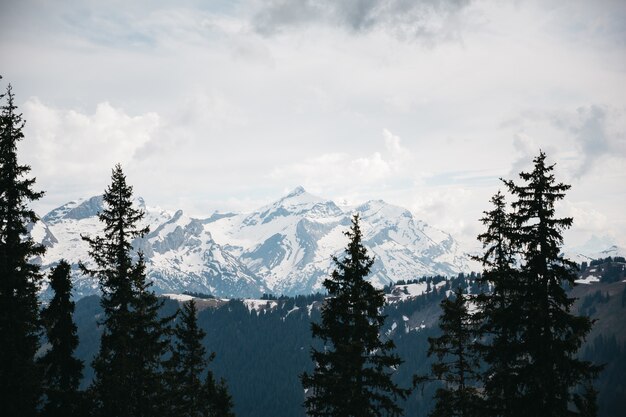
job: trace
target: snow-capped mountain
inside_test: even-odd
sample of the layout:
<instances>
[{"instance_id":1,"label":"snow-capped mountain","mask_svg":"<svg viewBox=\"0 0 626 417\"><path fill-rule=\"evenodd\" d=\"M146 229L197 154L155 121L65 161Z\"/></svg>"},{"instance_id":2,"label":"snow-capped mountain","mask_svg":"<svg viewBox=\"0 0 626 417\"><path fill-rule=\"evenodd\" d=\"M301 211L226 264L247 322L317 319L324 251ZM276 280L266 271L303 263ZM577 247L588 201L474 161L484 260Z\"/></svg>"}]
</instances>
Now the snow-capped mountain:
<instances>
[{"instance_id":1,"label":"snow-capped mountain","mask_svg":"<svg viewBox=\"0 0 626 417\"><path fill-rule=\"evenodd\" d=\"M348 230L352 214L359 212L365 245L376 259L369 279L378 287L397 280L437 274L448 275L470 270L470 262L450 235L429 226L404 209L378 200L343 209L333 202L307 193L301 186L282 198L251 213L214 214L204 219L187 217L182 210L173 213L149 206L139 197L134 203L146 212L145 223L150 226L150 233L135 242L135 247L144 251L148 276L153 280L155 290L160 293L191 291L210 293L225 297L253 297L265 292L295 294L321 290L323 281L333 269L332 256L340 257L347 242L344 232ZM97 292L97 282L80 274L77 267L79 259L89 264L88 248L81 235L94 236L102 232L97 214L102 208L102 196L66 204L52 211L31 227L31 236L49 249L40 262L47 269L63 258L74 264L76 293L80 296Z\"/></svg>"},{"instance_id":2,"label":"snow-capped mountain","mask_svg":"<svg viewBox=\"0 0 626 417\"><path fill-rule=\"evenodd\" d=\"M135 241L134 246L144 252L145 256L148 276L153 282L154 288L158 293L191 291L217 294L231 297L257 295L268 291L262 281L248 271L245 265L215 242L200 220L186 217L181 209L173 214L157 208L146 206L142 198L137 198L135 204L146 212L143 224L150 226L150 233L143 238ZM97 216L103 205L102 197L98 196L85 200L73 201L50 212L31 228L31 235L36 241L41 242L47 247L46 255L40 261L45 269L53 266L61 259L65 259L73 265L75 293L78 297L98 292L98 284L96 280L80 273L78 269L79 260L89 266L88 246L81 236L95 236L102 233L102 225Z\"/></svg>"},{"instance_id":3,"label":"snow-capped mountain","mask_svg":"<svg viewBox=\"0 0 626 417\"><path fill-rule=\"evenodd\" d=\"M340 256L347 242L344 232L348 230L352 214L359 212L364 243L376 260L369 280L379 286L401 279L411 279L418 276L439 274L448 275L469 269L467 257L460 252L458 245L451 236L415 219L409 211L380 201L370 201L352 208L342 209L332 201L316 197L306 192L301 186L283 198L254 212L220 219L207 225L215 239L219 244L232 245L232 249L253 273L262 278L273 292L286 294L305 293L321 290L323 281L333 268L332 256Z\"/></svg>"},{"instance_id":4,"label":"snow-capped mountain","mask_svg":"<svg viewBox=\"0 0 626 417\"><path fill-rule=\"evenodd\" d=\"M595 259L603 259L609 257L626 256L626 248L618 245L614 239L608 236L600 236L592 235L584 244L577 246L564 248L564 252L565 257L577 263L588 262Z\"/></svg>"}]
</instances>

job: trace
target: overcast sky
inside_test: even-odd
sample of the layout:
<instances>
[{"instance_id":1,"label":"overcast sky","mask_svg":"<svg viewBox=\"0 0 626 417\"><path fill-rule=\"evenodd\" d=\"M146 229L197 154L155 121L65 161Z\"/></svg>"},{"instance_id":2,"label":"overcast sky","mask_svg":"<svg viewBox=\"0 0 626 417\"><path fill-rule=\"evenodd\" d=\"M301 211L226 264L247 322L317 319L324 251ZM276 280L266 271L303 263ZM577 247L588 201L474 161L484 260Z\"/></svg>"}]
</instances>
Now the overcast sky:
<instances>
[{"instance_id":1,"label":"overcast sky","mask_svg":"<svg viewBox=\"0 0 626 417\"><path fill-rule=\"evenodd\" d=\"M559 213L574 216L575 228L568 234L566 244L576 247L595 235L626 247L626 1L517 1L411 0L171 1L67 1L0 1L0 45L2 88L10 81L27 122L19 158L30 165L45 196L35 207L41 214L70 200L100 194L108 183L112 166L120 161L134 190L150 204L207 217L214 210L249 210L274 200L298 185L317 195L351 204L379 198L410 209L416 216L470 244L482 229L478 221L490 198L502 186L498 178L515 178L519 170L528 170L540 147L557 166L557 178L573 185Z\"/></svg>"}]
</instances>

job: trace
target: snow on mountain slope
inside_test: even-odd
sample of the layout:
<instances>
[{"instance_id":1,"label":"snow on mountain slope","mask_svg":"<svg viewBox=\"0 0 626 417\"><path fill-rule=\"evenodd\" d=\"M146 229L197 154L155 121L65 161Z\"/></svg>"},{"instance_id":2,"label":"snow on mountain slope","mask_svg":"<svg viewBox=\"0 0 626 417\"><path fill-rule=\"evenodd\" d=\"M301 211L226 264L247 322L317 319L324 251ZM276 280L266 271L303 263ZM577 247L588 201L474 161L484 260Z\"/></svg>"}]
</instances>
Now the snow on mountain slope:
<instances>
[{"instance_id":1,"label":"snow on mountain slope","mask_svg":"<svg viewBox=\"0 0 626 417\"><path fill-rule=\"evenodd\" d=\"M244 266L238 259L216 243L202 221L187 217L180 209L166 222L160 225L136 244L146 253L148 275L159 289L165 291L180 291L180 287L185 290L215 294L222 296L255 296L267 291L265 285Z\"/></svg>"},{"instance_id":2,"label":"snow on mountain slope","mask_svg":"<svg viewBox=\"0 0 626 417\"><path fill-rule=\"evenodd\" d=\"M577 263L588 262L595 259L601 259L618 256L625 257L626 255L626 248L620 246L616 243L615 239L608 236L600 236L592 235L586 242L578 246L564 248L564 253L565 257Z\"/></svg>"},{"instance_id":3,"label":"snow on mountain slope","mask_svg":"<svg viewBox=\"0 0 626 417\"><path fill-rule=\"evenodd\" d=\"M205 219L187 217L182 210L172 213L146 205L142 198L137 198L134 204L145 211L144 225L150 226L150 233L133 244L145 254L147 273L158 293L173 293L187 291L211 293L221 297L254 297L266 292L291 295L322 290L322 283L334 268L332 256L341 257L347 242L345 234L349 227L352 213L360 213L364 244L376 259L369 278L376 287L401 279L411 279L424 275L450 275L470 269L469 260L451 236L418 220L407 210L378 200L343 209L332 201L308 194L301 186L282 198L250 213L216 213ZM76 293L80 296L97 292L97 281L79 274L77 266L80 260L89 265L88 247L81 236L95 236L101 233L102 226L96 215L103 207L102 196L96 196L89 199L70 202L50 212L31 228L31 237L49 247L46 255L40 260L45 269L53 266L63 257L73 265Z\"/></svg>"},{"instance_id":4,"label":"snow on mountain slope","mask_svg":"<svg viewBox=\"0 0 626 417\"><path fill-rule=\"evenodd\" d=\"M332 256L340 257L347 242L344 232L349 228L351 215L355 212L360 213L365 245L376 259L369 279L378 287L399 279L411 279L421 275L454 274L468 269L468 260L459 250L458 245L450 236L415 219L407 210L380 201L370 201L351 210L343 210L333 202L309 194L302 187L298 187L286 196L254 212L218 220L207 225L218 243L231 246L232 253L237 253L250 270L263 279L272 292L290 294L305 293L322 290L322 281L331 273L333 267Z\"/></svg>"},{"instance_id":5,"label":"snow on mountain slope","mask_svg":"<svg viewBox=\"0 0 626 417\"><path fill-rule=\"evenodd\" d=\"M564 253L564 257L570 260L579 264L583 262L589 262L596 259L602 259L610 257L626 257L626 249L622 247L615 245L611 245L603 250L587 251L583 251L579 249L575 248L570 249L566 249Z\"/></svg>"},{"instance_id":6,"label":"snow on mountain slope","mask_svg":"<svg viewBox=\"0 0 626 417\"><path fill-rule=\"evenodd\" d=\"M312 287L311 281L315 283L320 272L314 265L315 258L324 257L324 253L316 252L315 239L310 236L322 237L327 229L331 229L343 217L343 213L334 203L309 195L302 188L298 188L291 193L275 202L259 209L254 212L221 219L206 224L217 242L228 247L232 254L236 254L245 265L265 282L272 292L286 292L293 293L310 291ZM331 252L342 246L337 242L331 242L332 251L328 249L325 254L326 261L330 259ZM296 291L285 291L293 287ZM294 285L286 284L295 280Z\"/></svg>"},{"instance_id":7,"label":"snow on mountain slope","mask_svg":"<svg viewBox=\"0 0 626 417\"><path fill-rule=\"evenodd\" d=\"M221 294L231 296L255 296L267 291L265 285L249 272L246 267L214 241L201 221L187 217L180 210L173 214L155 207L147 207L142 198L137 198L134 204L144 210L146 215L140 226L149 225L152 231L143 238L135 241L134 246L145 253L147 274L154 284L154 288L158 293L191 291ZM32 227L31 235L36 241L46 243L47 251L43 258L39 260L44 267L44 271L57 264L60 259L65 259L72 264L75 293L78 297L98 292L98 284L96 280L80 273L78 267L79 260L90 266L91 262L88 253L88 246L81 236L93 237L102 234L102 225L96 214L103 208L102 196L98 196L85 200L80 200L68 203L50 212Z\"/></svg>"}]
</instances>

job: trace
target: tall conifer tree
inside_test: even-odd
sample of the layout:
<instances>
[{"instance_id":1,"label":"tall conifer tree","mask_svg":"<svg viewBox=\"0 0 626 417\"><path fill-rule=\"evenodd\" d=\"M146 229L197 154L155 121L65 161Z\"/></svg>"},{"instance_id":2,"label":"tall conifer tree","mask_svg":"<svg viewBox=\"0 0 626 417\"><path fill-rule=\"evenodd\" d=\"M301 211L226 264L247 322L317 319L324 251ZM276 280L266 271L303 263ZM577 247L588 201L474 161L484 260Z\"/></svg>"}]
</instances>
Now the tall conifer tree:
<instances>
[{"instance_id":1,"label":"tall conifer tree","mask_svg":"<svg viewBox=\"0 0 626 417\"><path fill-rule=\"evenodd\" d=\"M163 303L150 288L152 284L146 278L144 257L141 251L137 256L137 260L131 275L133 285L134 297L132 304L132 314L134 325L130 330L131 342L131 360L134 366L134 378L139 382L135 385L134 398L135 416L150 416L157 415L165 410L165 395L166 389L164 375L165 371L163 360L170 342L171 330L169 326L174 316L159 317L159 312Z\"/></svg>"},{"instance_id":2,"label":"tall conifer tree","mask_svg":"<svg viewBox=\"0 0 626 417\"><path fill-rule=\"evenodd\" d=\"M207 357L205 348L202 343L206 333L198 327L196 317L197 311L195 301L191 300L184 305L174 332L176 339L172 347L172 355L168 363L169 372L168 379L170 408L169 412L172 417L194 417L215 416L228 417L233 403L229 401L223 402L224 393L229 400L228 392L221 392L215 381L211 372L206 370L208 363L212 360L214 355ZM204 382L202 377L206 375Z\"/></svg>"},{"instance_id":3,"label":"tall conifer tree","mask_svg":"<svg viewBox=\"0 0 626 417\"><path fill-rule=\"evenodd\" d=\"M26 417L36 415L41 393L40 372L35 360L35 355L39 347L40 325L37 291L40 278L39 267L29 261L34 257L44 254L44 247L35 243L27 234L27 224L37 222L37 215L28 207L29 203L40 198L44 193L32 191L35 179L25 177L30 170L30 166L18 164L17 155L17 142L23 139L24 122L14 102L14 96L10 85L0 99L6 99L0 110L0 406L4 417Z\"/></svg>"},{"instance_id":4,"label":"tall conifer tree","mask_svg":"<svg viewBox=\"0 0 626 417\"><path fill-rule=\"evenodd\" d=\"M561 248L563 241L562 232L572 226L573 218L555 218L555 203L563 199L570 186L562 183L557 183L553 174L554 166L546 164L546 155L542 151L534 160L533 172L522 172L518 175L525 184L520 185L510 181L504 181L512 195L518 199L512 203L514 210L512 217L516 232L514 236L515 243L522 251L522 261L520 275L526 295L523 314L527 323L523 328L521 338L523 342L525 363L519 368L522 394L527 414L557 417L570 415L568 410L573 398L573 391L576 387L589 382L598 373L599 368L576 357L577 352L591 328L593 322L587 317L574 315L569 311L575 299L567 296L565 286L570 287L575 284L577 265L561 256Z\"/></svg>"},{"instance_id":5,"label":"tall conifer tree","mask_svg":"<svg viewBox=\"0 0 626 417\"><path fill-rule=\"evenodd\" d=\"M480 364L476 341L477 333L477 326L476 317L470 313L468 306L468 294L463 294L463 290L456 288L453 298L446 298L441 302L442 314L439 321L439 325L442 331L442 336L428 339L430 346L428 355L436 355L436 360L432 366L432 378L443 382L444 386L437 389L435 396L435 406L433 411L430 415L434 417L475 417L483 415L482 399L479 394L480 372Z\"/></svg>"},{"instance_id":6,"label":"tall conifer tree","mask_svg":"<svg viewBox=\"0 0 626 417\"><path fill-rule=\"evenodd\" d=\"M235 417L233 410L233 402L227 386L226 381L222 378L218 383L215 379L211 371L209 371L204 383L204 399L211 405L203 410L204 412L203 417Z\"/></svg>"},{"instance_id":7,"label":"tall conifer tree","mask_svg":"<svg viewBox=\"0 0 626 417\"><path fill-rule=\"evenodd\" d=\"M311 355L316 367L311 375L304 373L301 378L306 392L305 404L309 416L365 417L376 416L400 416L402 411L395 401L406 397L408 391L397 386L392 380L394 369L402 363L401 359L391 352L395 346L392 340L384 341L379 337L385 318L380 311L385 302L384 294L365 280L373 263L362 243L362 234L359 224L359 218L356 214L352 220L352 227L345 235L350 239L343 260L334 258L336 268L329 279L324 280L324 285L329 295L322 310L322 324L312 324L312 334L324 343L324 350L312 349Z\"/></svg>"},{"instance_id":8,"label":"tall conifer tree","mask_svg":"<svg viewBox=\"0 0 626 417\"><path fill-rule=\"evenodd\" d=\"M119 163L113 170L111 184L104 193L105 208L98 216L104 227L104 235L93 238L83 237L90 245L89 254L95 265L94 269L82 265L83 271L99 279L102 293L101 303L104 311L103 330L99 352L93 363L95 377L92 389L97 410L101 415L109 417L145 417L157 415L162 412L163 394L161 361L167 346L167 319L158 318L157 313L161 303L150 289L146 277L143 257L140 253L135 256L132 247L133 240L142 237L149 229L138 226L145 213L133 206L132 187L128 185Z\"/></svg>"},{"instance_id":9,"label":"tall conifer tree","mask_svg":"<svg viewBox=\"0 0 626 417\"><path fill-rule=\"evenodd\" d=\"M205 333L197 326L195 301L193 299L184 304L173 333L175 338L172 344L172 355L168 363L168 383L170 408L169 413L172 417L199 417L203 406L202 395L203 388L202 383L202 375L207 364L206 351L202 343Z\"/></svg>"},{"instance_id":10,"label":"tall conifer tree","mask_svg":"<svg viewBox=\"0 0 626 417\"><path fill-rule=\"evenodd\" d=\"M474 258L482 263L484 270L479 280L488 291L478 295L476 299L479 307L477 315L481 320L480 332L483 342L479 349L485 364L483 394L487 400L485 404L486 412L491 415L512 417L524 415L525 409L517 390L521 382L519 369L523 364L523 357L521 331L524 325L524 318L521 307L525 303L526 297L516 265L516 259L519 255L514 243L515 228L508 212L504 195L500 191L491 198L492 210L484 212L484 217L480 220L488 229L477 237L483 244L484 252L482 256Z\"/></svg>"},{"instance_id":11,"label":"tall conifer tree","mask_svg":"<svg viewBox=\"0 0 626 417\"><path fill-rule=\"evenodd\" d=\"M80 415L81 396L78 391L80 381L82 377L83 362L74 357L74 352L78 344L77 328L73 321L74 303L71 299L71 293L72 287L70 275L71 267L65 260L61 260L57 266L51 271L50 280L50 285L54 292L54 296L47 307L43 310L41 315L50 348L40 360L43 370L44 391L46 399L42 414L46 417L72 417Z\"/></svg>"}]
</instances>

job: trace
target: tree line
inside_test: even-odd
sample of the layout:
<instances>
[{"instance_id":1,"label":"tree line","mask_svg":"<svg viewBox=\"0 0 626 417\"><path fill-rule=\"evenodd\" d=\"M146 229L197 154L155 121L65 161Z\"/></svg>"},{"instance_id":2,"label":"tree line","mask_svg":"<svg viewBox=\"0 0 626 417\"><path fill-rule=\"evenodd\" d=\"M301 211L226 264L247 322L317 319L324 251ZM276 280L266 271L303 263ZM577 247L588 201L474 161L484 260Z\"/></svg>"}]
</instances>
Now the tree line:
<instances>
[{"instance_id":1,"label":"tree line","mask_svg":"<svg viewBox=\"0 0 626 417\"><path fill-rule=\"evenodd\" d=\"M563 199L570 186L557 182L543 152L534 159L534 170L520 173L521 183L503 181L514 199L509 209L500 191L492 199L493 208L481 219L487 230L478 237L483 244L483 271L477 278L486 291L470 295L459 286L442 301L441 336L429 338L429 354L436 358L429 375L415 375L412 386L401 387L393 380L404 360L394 352L395 343L383 335L385 294L366 281L373 261L363 244L358 214L353 217L343 258L334 258L335 269L324 283L326 291L319 322L310 325L314 343L310 353L313 369L300 375L307 415L348 417L399 416L404 413L398 403L410 396L416 387L437 380L433 416L593 416L598 412L593 381L602 368L575 355L592 327L591 319L570 312L574 299L567 296L566 287L575 285L577 266L561 256L562 232L571 226L572 219L555 217L555 202ZM23 138L23 122L9 84L0 113L0 278L0 400L6 416L231 416L233 404L224 380L217 381L207 366L212 358L201 343L206 334L197 326L195 304L191 301L175 314L164 317L158 314L162 305L146 278L143 254L133 250L132 241L145 235L149 229L140 226L145 213L132 205L132 191L119 164L115 167L104 195L104 209L99 215L104 234L82 237L88 242L90 262L80 264L81 271L99 279L102 310L100 348L93 362L94 380L86 392L78 389L84 364L73 356L78 342L72 315L70 265L63 260L50 271L50 283L55 295L42 311L36 294L42 273L32 259L45 251L28 236L27 227L38 219L28 205L44 194L33 190L35 178L26 178L30 168L17 162L17 142ZM46 333L46 345L41 346L41 330Z\"/></svg>"}]
</instances>

